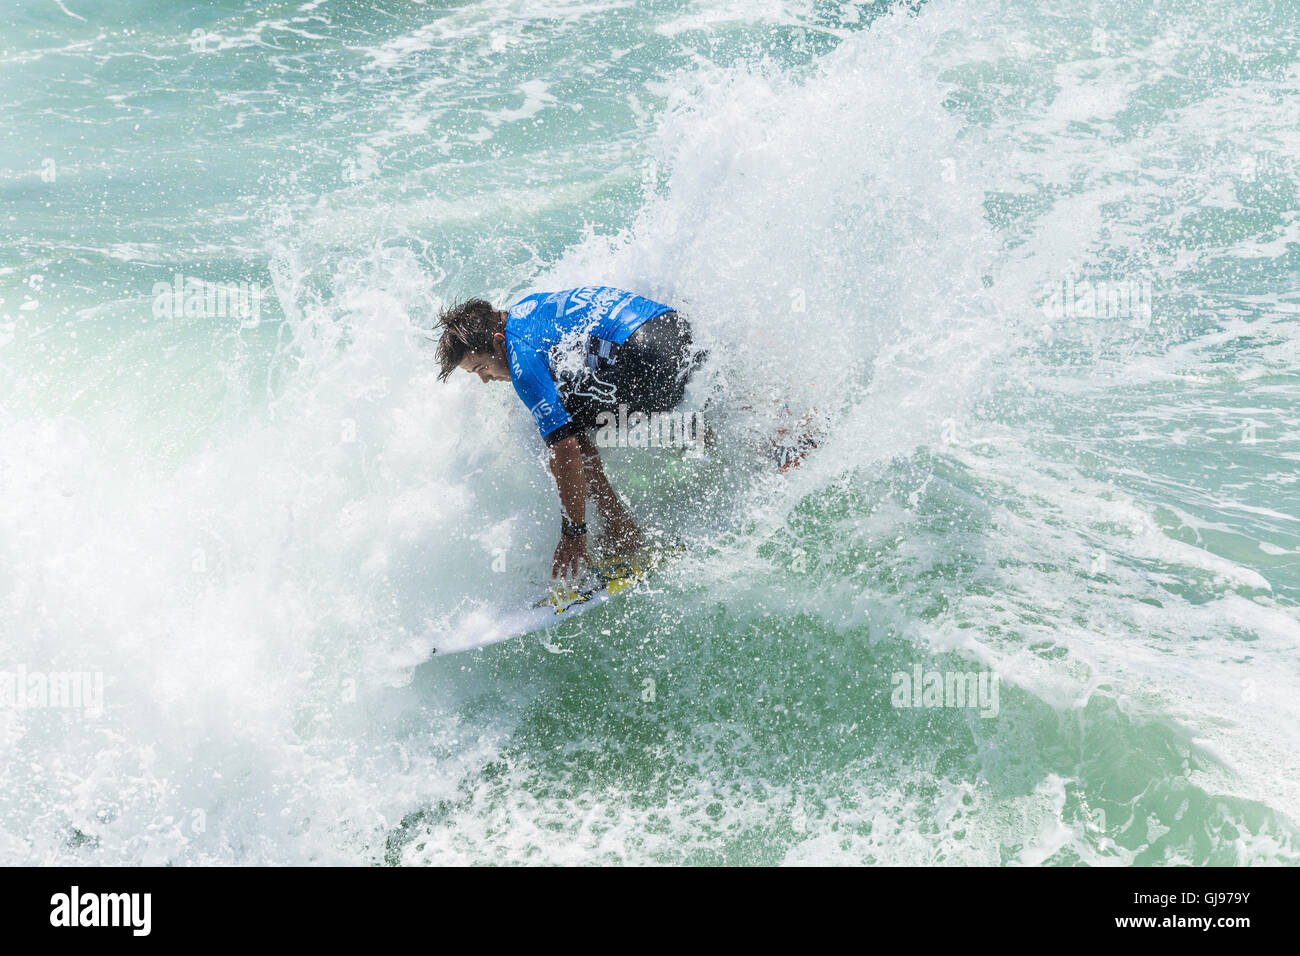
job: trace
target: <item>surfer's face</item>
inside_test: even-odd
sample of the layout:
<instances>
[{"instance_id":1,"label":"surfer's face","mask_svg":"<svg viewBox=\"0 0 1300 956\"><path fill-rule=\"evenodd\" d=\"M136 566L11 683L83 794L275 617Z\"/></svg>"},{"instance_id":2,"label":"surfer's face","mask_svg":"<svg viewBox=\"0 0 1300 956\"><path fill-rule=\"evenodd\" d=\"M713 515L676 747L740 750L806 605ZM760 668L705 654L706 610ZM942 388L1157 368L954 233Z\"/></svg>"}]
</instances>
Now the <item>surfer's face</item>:
<instances>
[{"instance_id":1,"label":"surfer's face","mask_svg":"<svg viewBox=\"0 0 1300 956\"><path fill-rule=\"evenodd\" d=\"M510 380L509 369L505 354L504 335L497 333L493 339L493 352L478 354L472 353L465 356L460 363L460 368L478 376L483 383Z\"/></svg>"}]
</instances>

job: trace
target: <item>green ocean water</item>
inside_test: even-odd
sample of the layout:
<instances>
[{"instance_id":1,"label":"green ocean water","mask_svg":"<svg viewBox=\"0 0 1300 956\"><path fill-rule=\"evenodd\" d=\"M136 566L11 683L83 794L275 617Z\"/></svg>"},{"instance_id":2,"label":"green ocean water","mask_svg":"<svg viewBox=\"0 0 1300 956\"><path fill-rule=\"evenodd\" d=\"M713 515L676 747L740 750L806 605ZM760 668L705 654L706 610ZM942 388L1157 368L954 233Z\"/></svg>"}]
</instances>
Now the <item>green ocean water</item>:
<instances>
[{"instance_id":1,"label":"green ocean water","mask_svg":"<svg viewBox=\"0 0 1300 956\"><path fill-rule=\"evenodd\" d=\"M1300 166L1300 7L1290 2L738 2L168 3L16 0L0 16L0 202L0 756L0 860L7 863L556 863L1158 865L1296 863L1300 562ZM505 305L530 291L616 284L679 306L711 354L696 395L712 388L718 451L700 460L651 449L607 449L606 469L644 525L692 545L651 587L546 631L461 655L434 654L446 635L536 595L556 541L555 496L530 419L508 388L437 380L427 331L446 302L478 294ZM4 696L6 674L100 674L103 708L19 706ZM821 416L826 439L801 468L779 477L762 455L783 404ZM970 673L997 692L975 706L899 698L900 689ZM254 290L255 312L213 307L215 288Z\"/></svg>"}]
</instances>

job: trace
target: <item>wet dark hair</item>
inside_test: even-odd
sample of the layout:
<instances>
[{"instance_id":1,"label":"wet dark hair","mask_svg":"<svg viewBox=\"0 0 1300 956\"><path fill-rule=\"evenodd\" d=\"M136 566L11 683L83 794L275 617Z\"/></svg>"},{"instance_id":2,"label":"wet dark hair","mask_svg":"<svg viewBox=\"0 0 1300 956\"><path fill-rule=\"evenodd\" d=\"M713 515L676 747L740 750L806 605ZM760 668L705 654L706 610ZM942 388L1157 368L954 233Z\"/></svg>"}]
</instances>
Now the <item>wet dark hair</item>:
<instances>
[{"instance_id":1,"label":"wet dark hair","mask_svg":"<svg viewBox=\"0 0 1300 956\"><path fill-rule=\"evenodd\" d=\"M461 303L454 303L442 312L438 320L438 325L443 331L437 348L437 357L441 367L439 379L445 382L466 355L492 353L492 335L504 331L504 324L497 310L484 299L474 298Z\"/></svg>"}]
</instances>

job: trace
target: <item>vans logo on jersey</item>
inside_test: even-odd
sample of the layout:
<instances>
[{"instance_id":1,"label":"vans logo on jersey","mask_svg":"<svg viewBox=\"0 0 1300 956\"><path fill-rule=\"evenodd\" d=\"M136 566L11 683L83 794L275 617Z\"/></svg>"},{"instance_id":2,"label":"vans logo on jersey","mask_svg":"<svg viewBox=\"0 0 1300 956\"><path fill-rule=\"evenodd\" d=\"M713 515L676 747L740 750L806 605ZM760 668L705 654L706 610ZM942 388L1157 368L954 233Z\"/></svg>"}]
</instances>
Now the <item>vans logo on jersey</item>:
<instances>
[{"instance_id":1,"label":"vans logo on jersey","mask_svg":"<svg viewBox=\"0 0 1300 956\"><path fill-rule=\"evenodd\" d=\"M586 307L590 302L597 291L597 287L581 287L571 291L569 301L563 311L567 314Z\"/></svg>"}]
</instances>

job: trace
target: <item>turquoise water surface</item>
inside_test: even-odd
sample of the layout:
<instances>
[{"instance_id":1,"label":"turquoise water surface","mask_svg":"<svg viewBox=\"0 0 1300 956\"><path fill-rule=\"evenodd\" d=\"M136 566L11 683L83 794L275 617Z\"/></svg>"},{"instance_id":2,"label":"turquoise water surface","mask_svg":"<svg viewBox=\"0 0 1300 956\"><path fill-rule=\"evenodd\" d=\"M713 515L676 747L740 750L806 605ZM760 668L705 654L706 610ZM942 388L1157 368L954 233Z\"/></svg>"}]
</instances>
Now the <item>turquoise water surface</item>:
<instances>
[{"instance_id":1,"label":"turquoise water surface","mask_svg":"<svg viewBox=\"0 0 1300 956\"><path fill-rule=\"evenodd\" d=\"M0 699L0 862L93 864L818 863L1122 865L1296 863L1300 796L1300 4L1272 0L817 2L810 0L123 2L13 0L0 17L0 200L0 674L98 674L103 706L53 707ZM427 331L448 301L480 294L504 305L533 290L613 283L671 303L689 315L712 358L691 402L711 387L718 448L703 459L650 449L608 449L606 469L644 525L691 545L650 587L546 631L461 655L432 653L448 632L537 595L557 539L556 498L530 418L509 390L458 376L440 385ZM803 466L781 477L762 458L782 405L818 411L826 439ZM956 673L995 679L996 704L898 707L900 681Z\"/></svg>"}]
</instances>

